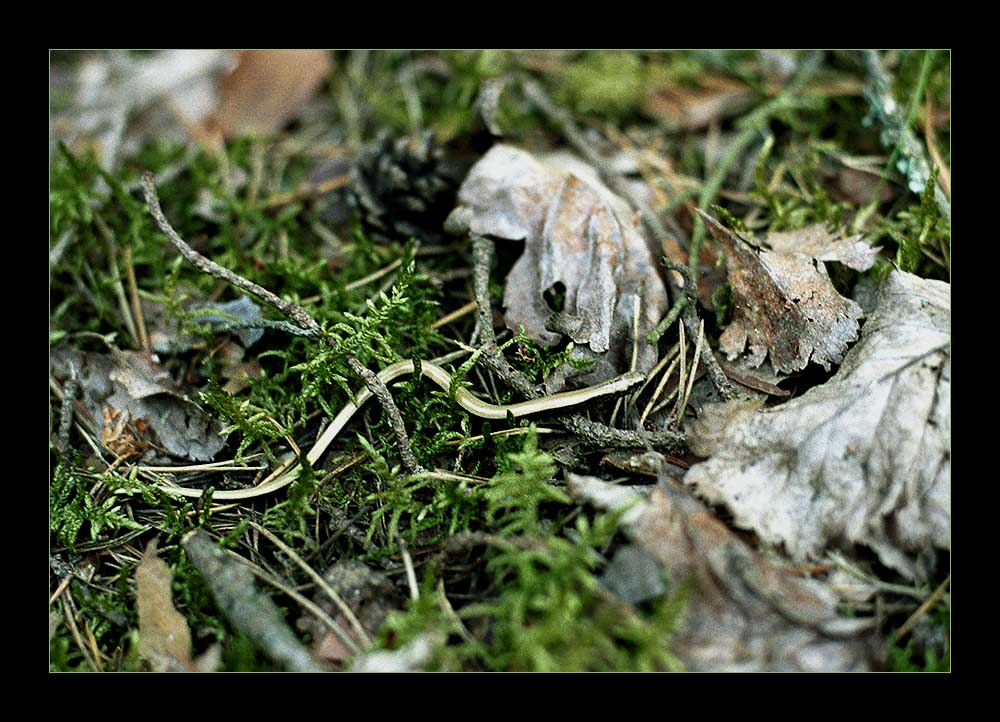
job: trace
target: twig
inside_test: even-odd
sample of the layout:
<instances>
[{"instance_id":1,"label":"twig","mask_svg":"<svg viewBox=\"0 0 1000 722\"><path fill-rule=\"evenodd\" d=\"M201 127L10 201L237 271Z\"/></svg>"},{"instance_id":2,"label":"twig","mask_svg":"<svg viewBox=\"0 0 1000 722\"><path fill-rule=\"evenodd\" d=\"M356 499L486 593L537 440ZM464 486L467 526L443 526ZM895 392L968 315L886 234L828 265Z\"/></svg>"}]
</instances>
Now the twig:
<instances>
[{"instance_id":1,"label":"twig","mask_svg":"<svg viewBox=\"0 0 1000 722\"><path fill-rule=\"evenodd\" d=\"M420 594L412 559L405 543L397 530L396 534L398 543L406 574L407 581L411 599L415 602L420 599Z\"/></svg>"},{"instance_id":2,"label":"twig","mask_svg":"<svg viewBox=\"0 0 1000 722\"><path fill-rule=\"evenodd\" d=\"M153 175L147 171L142 178L146 202L152 216L157 225L182 255L186 259L202 271L227 282L264 301L292 320L303 329L310 331L319 338L322 334L322 328L303 308L292 302L283 300L270 291L238 275L197 252L181 238L171 226L163 214L155 188Z\"/></svg>"},{"instance_id":3,"label":"twig","mask_svg":"<svg viewBox=\"0 0 1000 722\"><path fill-rule=\"evenodd\" d=\"M895 638L897 642L907 635L921 618L931 609L944 594L951 580L949 575L906 621L896 633Z\"/></svg>"},{"instance_id":4,"label":"twig","mask_svg":"<svg viewBox=\"0 0 1000 722\"><path fill-rule=\"evenodd\" d=\"M324 593L331 599L350 624L359 637L366 646L371 646L373 642L365 629L349 606L321 575L313 569L292 549L264 527L251 521L249 525L255 529L273 543L310 576ZM357 655L359 651L356 644L337 624L335 634Z\"/></svg>"},{"instance_id":5,"label":"twig","mask_svg":"<svg viewBox=\"0 0 1000 722\"><path fill-rule=\"evenodd\" d=\"M413 452L406 433L402 416L385 384L378 378L376 374L362 364L353 356L348 356L347 360L353 371L360 377L388 414L391 427L396 437L399 448L399 452L404 465L410 473L414 474L426 471L416 458Z\"/></svg>"},{"instance_id":6,"label":"twig","mask_svg":"<svg viewBox=\"0 0 1000 722\"><path fill-rule=\"evenodd\" d=\"M697 301L697 289L695 277L691 273L689 267L675 263L664 257L661 262L669 269L676 271L683 277L685 284L683 292L689 299L682 310L684 323L688 333L693 336L697 335L701 320L696 311ZM736 390L722 369L710 348L707 344L703 350L705 370L713 384L724 400L733 400L736 395Z\"/></svg>"},{"instance_id":7,"label":"twig","mask_svg":"<svg viewBox=\"0 0 1000 722\"><path fill-rule=\"evenodd\" d=\"M310 655L286 623L279 609L267 595L256 590L251 572L246 567L231 561L203 530L194 530L183 537L182 543L190 559L204 577L219 607L235 627L255 641L269 657L291 671L320 672L324 670Z\"/></svg>"},{"instance_id":8,"label":"twig","mask_svg":"<svg viewBox=\"0 0 1000 722\"><path fill-rule=\"evenodd\" d=\"M67 590L62 600L65 619L70 630L72 636L88 666L95 672L100 672L102 671L92 657L83 641L78 628L74 619L75 609L71 591Z\"/></svg>"},{"instance_id":9,"label":"twig","mask_svg":"<svg viewBox=\"0 0 1000 722\"><path fill-rule=\"evenodd\" d=\"M125 294L117 264L117 246L112 232L100 215L94 215L94 222L107 246L110 260L110 269L113 286L123 320L127 330L135 343L139 344L139 338Z\"/></svg>"},{"instance_id":10,"label":"twig","mask_svg":"<svg viewBox=\"0 0 1000 722\"><path fill-rule=\"evenodd\" d=\"M449 313L435 321L429 328L436 329L448 324L458 319L463 317L477 308L477 302L473 300L459 308Z\"/></svg>"},{"instance_id":11,"label":"twig","mask_svg":"<svg viewBox=\"0 0 1000 722\"><path fill-rule=\"evenodd\" d=\"M138 289L134 267L132 261L132 252L131 245L126 245L124 251L124 260L129 288L131 307L132 313L138 333L140 343L142 348L147 354L151 352L151 348L139 297Z\"/></svg>"},{"instance_id":12,"label":"twig","mask_svg":"<svg viewBox=\"0 0 1000 722\"><path fill-rule=\"evenodd\" d=\"M171 226L163 214L156 191L152 174L147 171L143 177L145 197L149 210L159 228L186 259L202 271L227 282L260 299L294 321L297 325L332 348L336 346L335 341L323 332L321 327L304 308L292 302L283 300L270 291L216 263L196 251L183 240ZM383 407L390 419L390 424L396 437L403 463L412 474L424 470L413 453L400 412L386 386L353 355L348 355L346 359L350 367L364 382Z\"/></svg>"},{"instance_id":13,"label":"twig","mask_svg":"<svg viewBox=\"0 0 1000 722\"><path fill-rule=\"evenodd\" d=\"M60 411L60 421L57 442L57 447L62 457L66 455L70 448L69 438L73 417L73 402L78 389L78 378L75 364L70 362L70 374L63 387Z\"/></svg>"}]
</instances>

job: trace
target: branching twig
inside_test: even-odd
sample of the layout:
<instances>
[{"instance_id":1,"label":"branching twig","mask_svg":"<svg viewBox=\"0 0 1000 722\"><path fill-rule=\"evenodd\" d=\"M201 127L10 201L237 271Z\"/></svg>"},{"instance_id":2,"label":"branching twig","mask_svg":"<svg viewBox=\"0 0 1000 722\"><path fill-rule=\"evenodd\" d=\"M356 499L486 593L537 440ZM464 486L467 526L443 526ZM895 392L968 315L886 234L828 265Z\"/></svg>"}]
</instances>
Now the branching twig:
<instances>
[{"instance_id":1,"label":"branching twig","mask_svg":"<svg viewBox=\"0 0 1000 722\"><path fill-rule=\"evenodd\" d=\"M184 537L182 542L189 557L205 579L219 607L236 628L254 640L269 657L291 671L308 672L325 671L312 657L285 622L280 610L269 597L255 589L252 574L247 568L228 559L203 530L195 530Z\"/></svg>"},{"instance_id":2,"label":"branching twig","mask_svg":"<svg viewBox=\"0 0 1000 722\"><path fill-rule=\"evenodd\" d=\"M270 291L240 276L200 254L184 241L171 226L163 214L155 188L153 174L147 171L143 177L143 186L147 205L157 225L182 255L186 259L202 271L229 283L264 301L292 320L302 328L311 332L318 337L322 335L322 330L318 323L301 307L294 303L280 298Z\"/></svg>"},{"instance_id":3,"label":"branching twig","mask_svg":"<svg viewBox=\"0 0 1000 722\"><path fill-rule=\"evenodd\" d=\"M151 172L146 172L143 177L143 184L147 205L157 225L184 257L202 271L223 280L260 299L293 321L310 336L321 340L333 349L337 343L324 332L318 322L302 307L292 302L281 299L272 292L216 263L196 251L181 238L171 226L162 212ZM410 473L419 473L425 470L417 461L406 434L402 416L385 384L353 355L348 355L346 359L351 368L365 383L389 416L391 426L397 440L402 461Z\"/></svg>"}]
</instances>

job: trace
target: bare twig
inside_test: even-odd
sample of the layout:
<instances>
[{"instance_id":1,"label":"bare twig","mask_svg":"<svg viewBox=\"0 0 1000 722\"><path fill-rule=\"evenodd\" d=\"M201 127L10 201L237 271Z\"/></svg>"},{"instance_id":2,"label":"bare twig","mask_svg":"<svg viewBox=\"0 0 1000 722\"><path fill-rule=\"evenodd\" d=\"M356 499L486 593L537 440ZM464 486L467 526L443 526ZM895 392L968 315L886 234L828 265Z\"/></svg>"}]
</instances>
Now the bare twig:
<instances>
[{"instance_id":1,"label":"bare twig","mask_svg":"<svg viewBox=\"0 0 1000 722\"><path fill-rule=\"evenodd\" d=\"M414 474L426 471L424 467L417 461L409 442L401 414L385 384L378 378L376 374L362 364L353 356L348 356L347 360L353 371L360 377L388 414L391 427L399 445L399 452L404 465L410 473Z\"/></svg>"},{"instance_id":2,"label":"bare twig","mask_svg":"<svg viewBox=\"0 0 1000 722\"><path fill-rule=\"evenodd\" d=\"M324 670L312 657L288 626L278 608L270 598L255 588L252 573L244 566L229 559L204 531L196 530L185 535L182 542L192 562L201 572L213 594L219 607L235 627L255 641L270 658L292 671L319 672Z\"/></svg>"},{"instance_id":3,"label":"bare twig","mask_svg":"<svg viewBox=\"0 0 1000 722\"><path fill-rule=\"evenodd\" d=\"M921 617L925 615L943 596L951 581L951 574L938 587L918 608L906 621L896 633L895 638L897 642L907 635L917 623Z\"/></svg>"},{"instance_id":4,"label":"bare twig","mask_svg":"<svg viewBox=\"0 0 1000 722\"><path fill-rule=\"evenodd\" d=\"M69 438L73 416L73 403L78 387L78 377L75 364L70 362L70 374L63 387L60 411L60 421L57 442L57 446L61 456L65 457L70 448Z\"/></svg>"},{"instance_id":5,"label":"bare twig","mask_svg":"<svg viewBox=\"0 0 1000 722\"><path fill-rule=\"evenodd\" d=\"M149 171L143 175L143 184L146 202L152 216L157 225L182 255L186 259L202 271L229 283L260 299L275 308L284 315L290 318L303 329L310 331L318 337L322 334L321 327L303 308L294 303L280 298L270 291L240 276L200 254L184 241L171 226L162 212L154 184L154 177Z\"/></svg>"},{"instance_id":6,"label":"bare twig","mask_svg":"<svg viewBox=\"0 0 1000 722\"><path fill-rule=\"evenodd\" d=\"M151 348L139 297L138 288L134 267L132 261L132 253L131 245L126 245L124 251L124 260L129 288L131 307L132 313L138 333L140 343L142 348L146 353L150 353Z\"/></svg>"}]
</instances>

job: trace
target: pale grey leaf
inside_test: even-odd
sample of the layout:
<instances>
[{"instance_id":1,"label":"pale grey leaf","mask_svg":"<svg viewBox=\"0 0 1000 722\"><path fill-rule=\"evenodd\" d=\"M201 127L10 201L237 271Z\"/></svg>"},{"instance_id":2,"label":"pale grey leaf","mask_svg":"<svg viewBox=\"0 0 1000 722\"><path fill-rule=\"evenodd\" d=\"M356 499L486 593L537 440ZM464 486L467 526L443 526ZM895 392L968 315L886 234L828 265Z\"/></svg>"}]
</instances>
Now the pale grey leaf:
<instances>
[{"instance_id":1,"label":"pale grey leaf","mask_svg":"<svg viewBox=\"0 0 1000 722\"><path fill-rule=\"evenodd\" d=\"M667 293L638 219L627 204L601 184L592 168L564 154L541 160L515 147L500 144L493 147L471 170L458 193L458 206L445 224L449 231L491 236L504 240L525 240L525 249L506 279L504 302L507 326L515 332L522 327L531 339L545 346L556 345L566 336L595 355L597 363L579 378L589 383L605 379L629 369L633 344L633 317L638 307L640 340L654 328L666 310ZM647 371L656 364L657 348L641 342L638 348L637 369ZM544 294L560 284L565 288L564 304L558 312L548 306Z\"/></svg>"},{"instance_id":2,"label":"pale grey leaf","mask_svg":"<svg viewBox=\"0 0 1000 722\"><path fill-rule=\"evenodd\" d=\"M728 422L717 420L710 436L691 429L694 446L702 444L712 457L690 469L684 479L712 502L725 504L734 515L736 525L753 530L764 540L781 545L798 561L816 557L829 545L863 544L875 550L882 562L910 578L921 579L927 574L919 561L935 549L950 549L950 287L946 284L895 271L883 282L874 311L857 342L831 380L784 404L749 414L729 414Z\"/></svg>"},{"instance_id":3,"label":"pale grey leaf","mask_svg":"<svg viewBox=\"0 0 1000 722\"><path fill-rule=\"evenodd\" d=\"M870 620L850 620L839 617L837 594L822 581L794 576L789 570L761 556L724 526L701 502L662 479L647 497L598 479L567 473L567 490L577 500L622 513L622 530L658 564L668 579L668 590L688 589L687 604L683 620L670 646L690 671L857 671L869 669L876 657L872 642Z\"/></svg>"}]
</instances>

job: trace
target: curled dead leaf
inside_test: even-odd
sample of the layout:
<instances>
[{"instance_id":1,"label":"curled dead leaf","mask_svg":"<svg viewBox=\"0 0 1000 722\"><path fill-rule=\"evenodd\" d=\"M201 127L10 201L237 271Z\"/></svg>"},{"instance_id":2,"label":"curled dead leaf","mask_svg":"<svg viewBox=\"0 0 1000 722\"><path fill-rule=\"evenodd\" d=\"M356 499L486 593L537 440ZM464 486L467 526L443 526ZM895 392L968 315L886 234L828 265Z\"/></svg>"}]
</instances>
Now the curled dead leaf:
<instances>
[{"instance_id":1,"label":"curled dead leaf","mask_svg":"<svg viewBox=\"0 0 1000 722\"><path fill-rule=\"evenodd\" d=\"M183 388L176 385L160 364L147 354L137 352L93 353L61 348L53 351L50 357L54 370L61 376L67 375L71 364L78 368L82 404L109 450L132 457L141 455L151 448L158 448L173 456L196 461L210 461L226 443L220 435L220 422L193 402Z\"/></svg>"},{"instance_id":2,"label":"curled dead leaf","mask_svg":"<svg viewBox=\"0 0 1000 722\"><path fill-rule=\"evenodd\" d=\"M838 596L821 581L798 577L759 554L728 530L705 506L684 491L663 480L647 495L593 478L567 473L567 489L574 498L604 509L620 511L624 533L662 566L672 590L689 588L685 616L670 647L690 671L859 671L871 668L876 659L868 635L872 621L843 619L837 613Z\"/></svg>"},{"instance_id":3,"label":"curled dead leaf","mask_svg":"<svg viewBox=\"0 0 1000 722\"><path fill-rule=\"evenodd\" d=\"M769 356L774 371L786 374L804 369L810 361L828 369L842 360L848 345L856 339L863 312L859 305L837 293L822 263L809 255L760 250L701 210L698 211L706 225L725 248L728 276L732 291L733 319L720 338L720 348L732 360L748 349L746 362L751 368L758 367Z\"/></svg>"},{"instance_id":4,"label":"curled dead leaf","mask_svg":"<svg viewBox=\"0 0 1000 722\"><path fill-rule=\"evenodd\" d=\"M666 311L666 291L638 219L625 202L602 185L591 167L563 154L541 160L518 148L503 144L494 146L472 169L458 192L459 204L446 221L446 229L454 233L470 232L506 240L525 240L525 250L507 277L504 299L507 326L517 332L522 326L529 337L541 345L554 346L568 335L575 344L587 346L598 363L580 378L588 383L605 379L627 370L632 356L633 316L638 311L638 338L645 338ZM638 348L637 369L647 371L656 364L657 349L642 342ZM565 290L561 309L550 308L544 294L561 286Z\"/></svg>"}]
</instances>

